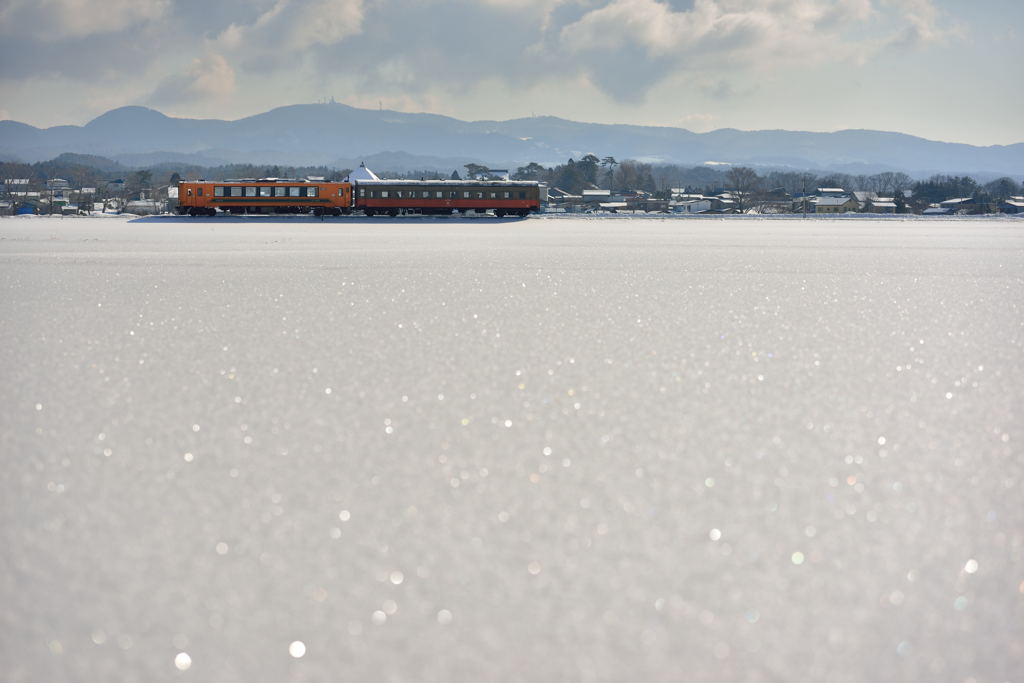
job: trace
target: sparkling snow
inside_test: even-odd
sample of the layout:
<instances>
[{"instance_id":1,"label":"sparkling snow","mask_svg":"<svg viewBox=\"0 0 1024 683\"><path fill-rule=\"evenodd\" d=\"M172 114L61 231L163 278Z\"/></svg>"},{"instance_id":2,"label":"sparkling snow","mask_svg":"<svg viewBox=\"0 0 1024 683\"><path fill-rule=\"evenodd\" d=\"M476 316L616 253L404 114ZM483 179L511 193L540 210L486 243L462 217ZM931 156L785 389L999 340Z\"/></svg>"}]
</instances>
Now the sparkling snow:
<instances>
[{"instance_id":1,"label":"sparkling snow","mask_svg":"<svg viewBox=\"0 0 1024 683\"><path fill-rule=\"evenodd\" d=\"M0 218L0 510L0 664L4 681L1013 681L1024 669L1024 220L682 220L678 219L382 220L86 219Z\"/></svg>"}]
</instances>

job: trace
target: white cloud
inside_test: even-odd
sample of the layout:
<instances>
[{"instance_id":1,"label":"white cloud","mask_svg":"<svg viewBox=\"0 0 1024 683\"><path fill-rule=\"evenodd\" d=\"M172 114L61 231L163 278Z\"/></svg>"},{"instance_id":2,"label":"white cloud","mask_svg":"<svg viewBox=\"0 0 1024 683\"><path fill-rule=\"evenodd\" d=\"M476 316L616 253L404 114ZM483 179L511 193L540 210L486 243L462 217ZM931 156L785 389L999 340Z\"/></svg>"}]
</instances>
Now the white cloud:
<instances>
[{"instance_id":1,"label":"white cloud","mask_svg":"<svg viewBox=\"0 0 1024 683\"><path fill-rule=\"evenodd\" d=\"M671 73L687 72L694 73L713 68L721 72L763 72L805 64L863 63L889 44L933 41L938 34L939 13L931 0L695 0L691 9L675 10L663 0L613 0L588 12L560 29L556 52L580 65L600 87L620 99L634 97ZM629 79L619 66L624 61L634 66L634 76Z\"/></svg>"},{"instance_id":2,"label":"white cloud","mask_svg":"<svg viewBox=\"0 0 1024 683\"><path fill-rule=\"evenodd\" d=\"M364 0L279 0L276 4L250 24L232 24L218 36L217 42L238 53L252 55L262 55L307 49L315 45L332 45L360 32L364 16Z\"/></svg>"},{"instance_id":3,"label":"white cloud","mask_svg":"<svg viewBox=\"0 0 1024 683\"><path fill-rule=\"evenodd\" d=\"M236 91L236 76L235 71L224 56L219 54L209 54L194 60L182 74L175 74L164 79L147 99L150 104L174 107L212 99L226 99Z\"/></svg>"},{"instance_id":4,"label":"white cloud","mask_svg":"<svg viewBox=\"0 0 1024 683\"><path fill-rule=\"evenodd\" d=\"M115 33L137 25L151 23L161 19L170 5L170 0L5 0L0 6L0 35L27 35L37 40L53 42L69 38L78 38L100 34Z\"/></svg>"}]
</instances>

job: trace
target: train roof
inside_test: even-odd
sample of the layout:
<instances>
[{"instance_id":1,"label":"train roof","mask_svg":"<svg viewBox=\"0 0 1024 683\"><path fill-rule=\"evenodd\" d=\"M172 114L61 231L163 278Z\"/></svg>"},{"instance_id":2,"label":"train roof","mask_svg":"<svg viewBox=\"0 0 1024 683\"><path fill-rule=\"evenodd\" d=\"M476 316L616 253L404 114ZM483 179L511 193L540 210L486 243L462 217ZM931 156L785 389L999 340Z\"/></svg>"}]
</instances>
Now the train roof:
<instances>
[{"instance_id":1,"label":"train roof","mask_svg":"<svg viewBox=\"0 0 1024 683\"><path fill-rule=\"evenodd\" d=\"M350 182L354 184L368 186L440 186L461 187L465 186L480 187L535 187L540 184L536 181L469 180L386 180L382 179L370 180L357 179ZM196 180L182 180L181 183L206 184L279 183L297 184L304 183L322 183L343 184L345 181L330 181L307 179L270 178L243 178L239 179L213 180L200 179Z\"/></svg>"},{"instance_id":2,"label":"train roof","mask_svg":"<svg viewBox=\"0 0 1024 683\"><path fill-rule=\"evenodd\" d=\"M248 183L287 183L291 184L302 183L337 183L341 181L326 181L322 179L304 179L282 178L272 177L274 178L242 178L236 179L214 180L201 179L197 180L182 180L183 183L229 184Z\"/></svg>"},{"instance_id":3,"label":"train roof","mask_svg":"<svg viewBox=\"0 0 1024 683\"><path fill-rule=\"evenodd\" d=\"M536 181L513 181L461 180L382 180L356 180L354 184L365 186L441 186L460 187L464 186L485 187L535 187L540 184Z\"/></svg>"}]
</instances>

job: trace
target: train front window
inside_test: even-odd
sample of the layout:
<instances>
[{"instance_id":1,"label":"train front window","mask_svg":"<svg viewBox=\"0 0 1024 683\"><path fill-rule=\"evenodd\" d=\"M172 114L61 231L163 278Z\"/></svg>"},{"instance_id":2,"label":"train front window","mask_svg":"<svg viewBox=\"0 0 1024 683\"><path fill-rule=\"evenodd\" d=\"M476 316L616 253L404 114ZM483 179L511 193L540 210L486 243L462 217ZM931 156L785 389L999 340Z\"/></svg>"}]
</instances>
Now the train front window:
<instances>
[{"instance_id":1,"label":"train front window","mask_svg":"<svg viewBox=\"0 0 1024 683\"><path fill-rule=\"evenodd\" d=\"M191 197L192 195L193 197L193 192L192 188L188 188L187 191L187 196Z\"/></svg>"},{"instance_id":2,"label":"train front window","mask_svg":"<svg viewBox=\"0 0 1024 683\"><path fill-rule=\"evenodd\" d=\"M216 186L215 189L215 196L220 197L226 196L226 188L222 186Z\"/></svg>"}]
</instances>

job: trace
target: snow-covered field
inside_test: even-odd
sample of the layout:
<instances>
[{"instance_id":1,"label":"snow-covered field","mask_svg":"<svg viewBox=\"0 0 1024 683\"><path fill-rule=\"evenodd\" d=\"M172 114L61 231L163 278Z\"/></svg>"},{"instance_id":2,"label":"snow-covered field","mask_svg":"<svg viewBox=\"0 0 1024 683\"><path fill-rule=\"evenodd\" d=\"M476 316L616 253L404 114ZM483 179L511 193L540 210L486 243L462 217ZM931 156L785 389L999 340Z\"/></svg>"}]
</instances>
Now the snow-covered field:
<instances>
[{"instance_id":1,"label":"snow-covered field","mask_svg":"<svg viewBox=\"0 0 1024 683\"><path fill-rule=\"evenodd\" d=\"M579 219L369 220L0 219L0 667L4 681L978 681L1024 681L1024 220L896 221Z\"/></svg>"}]
</instances>

